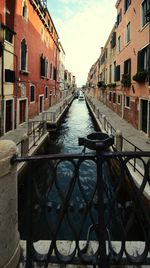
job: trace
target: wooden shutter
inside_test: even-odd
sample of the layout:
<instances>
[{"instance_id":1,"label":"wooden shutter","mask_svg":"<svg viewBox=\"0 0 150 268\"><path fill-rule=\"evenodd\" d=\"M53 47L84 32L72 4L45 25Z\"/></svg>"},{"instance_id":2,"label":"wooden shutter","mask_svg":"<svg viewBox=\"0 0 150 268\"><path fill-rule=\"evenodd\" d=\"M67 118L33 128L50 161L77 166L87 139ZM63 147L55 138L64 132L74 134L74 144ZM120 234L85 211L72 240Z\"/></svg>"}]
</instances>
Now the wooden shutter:
<instances>
[{"instance_id":1,"label":"wooden shutter","mask_svg":"<svg viewBox=\"0 0 150 268\"><path fill-rule=\"evenodd\" d=\"M115 68L115 81L120 81L120 65L117 65Z\"/></svg>"},{"instance_id":2,"label":"wooden shutter","mask_svg":"<svg viewBox=\"0 0 150 268\"><path fill-rule=\"evenodd\" d=\"M14 83L15 81L15 71L13 71L9 69L5 69L5 82L7 82Z\"/></svg>"}]
</instances>

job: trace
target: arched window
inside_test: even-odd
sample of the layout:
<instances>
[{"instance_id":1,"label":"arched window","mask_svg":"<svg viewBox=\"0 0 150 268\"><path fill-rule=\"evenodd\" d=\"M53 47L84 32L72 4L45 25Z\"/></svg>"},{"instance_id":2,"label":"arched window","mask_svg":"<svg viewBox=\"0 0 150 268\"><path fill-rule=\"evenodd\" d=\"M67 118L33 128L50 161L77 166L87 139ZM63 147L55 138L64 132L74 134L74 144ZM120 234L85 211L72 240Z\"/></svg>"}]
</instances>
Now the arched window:
<instances>
[{"instance_id":1,"label":"arched window","mask_svg":"<svg viewBox=\"0 0 150 268\"><path fill-rule=\"evenodd\" d=\"M27 46L26 41L24 38L21 43L21 70L23 71L27 71Z\"/></svg>"},{"instance_id":2,"label":"arched window","mask_svg":"<svg viewBox=\"0 0 150 268\"><path fill-rule=\"evenodd\" d=\"M22 4L22 13L23 19L24 17L27 21L28 14L26 13L28 13L26 1L24 0Z\"/></svg>"}]
</instances>

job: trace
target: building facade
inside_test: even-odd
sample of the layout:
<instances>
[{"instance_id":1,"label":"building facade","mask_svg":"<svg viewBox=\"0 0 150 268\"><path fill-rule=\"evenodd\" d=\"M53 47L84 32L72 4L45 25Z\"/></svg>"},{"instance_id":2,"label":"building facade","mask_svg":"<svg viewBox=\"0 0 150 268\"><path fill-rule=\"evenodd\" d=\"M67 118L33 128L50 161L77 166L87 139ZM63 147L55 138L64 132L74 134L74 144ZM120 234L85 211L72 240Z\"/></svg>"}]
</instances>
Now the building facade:
<instances>
[{"instance_id":1,"label":"building facade","mask_svg":"<svg viewBox=\"0 0 150 268\"><path fill-rule=\"evenodd\" d=\"M121 116L136 128L143 131L146 135L150 136L150 24L149 20L150 4L149 0L119 0L116 2L117 16L116 22L103 49L102 49L100 57L99 76L99 86L100 94L99 99L105 103L110 108Z\"/></svg>"},{"instance_id":2,"label":"building facade","mask_svg":"<svg viewBox=\"0 0 150 268\"><path fill-rule=\"evenodd\" d=\"M59 60L60 65L59 70L60 70L59 75L59 88L62 100L63 99L65 98L65 82L64 78L65 72L65 52L61 43L59 41L60 56L60 62Z\"/></svg>"},{"instance_id":3,"label":"building facade","mask_svg":"<svg viewBox=\"0 0 150 268\"><path fill-rule=\"evenodd\" d=\"M16 124L17 126L38 114L42 113L46 109L59 101L59 93L58 91L59 87L58 83L59 61L59 50L58 35L53 22L47 8L42 6L41 1L29 0L20 0L16 1L15 2L15 30L16 34L15 41L15 53L17 57L16 80L15 88L16 94Z\"/></svg>"},{"instance_id":4,"label":"building facade","mask_svg":"<svg viewBox=\"0 0 150 268\"><path fill-rule=\"evenodd\" d=\"M15 126L15 108L14 110L15 102L14 98L15 78L15 69L16 59L14 51L14 39L15 35L14 28L14 7L11 1L6 0L2 0L1 2L0 0L0 136L4 135L7 131L13 130Z\"/></svg>"}]
</instances>

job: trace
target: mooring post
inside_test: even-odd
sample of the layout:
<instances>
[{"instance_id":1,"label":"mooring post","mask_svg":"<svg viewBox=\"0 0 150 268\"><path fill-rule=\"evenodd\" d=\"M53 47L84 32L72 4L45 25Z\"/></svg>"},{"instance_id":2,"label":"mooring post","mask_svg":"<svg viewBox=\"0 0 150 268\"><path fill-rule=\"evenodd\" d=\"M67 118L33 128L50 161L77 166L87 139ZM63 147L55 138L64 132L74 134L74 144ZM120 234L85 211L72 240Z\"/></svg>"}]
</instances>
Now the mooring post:
<instances>
[{"instance_id":1,"label":"mooring post","mask_svg":"<svg viewBox=\"0 0 150 268\"><path fill-rule=\"evenodd\" d=\"M0 267L3 268L7 267L8 268L16 268L18 264L20 256L20 252L18 226L17 200L17 165L15 164L11 165L11 160L12 156L17 154L17 149L16 144L9 140L1 140L0 143Z\"/></svg>"},{"instance_id":2,"label":"mooring post","mask_svg":"<svg viewBox=\"0 0 150 268\"><path fill-rule=\"evenodd\" d=\"M123 146L123 142L122 133L120 130L117 130L115 134L115 146L117 150L118 151L122 151Z\"/></svg>"},{"instance_id":3,"label":"mooring post","mask_svg":"<svg viewBox=\"0 0 150 268\"><path fill-rule=\"evenodd\" d=\"M22 146L21 151L21 156L27 156L28 155L29 147L29 138L27 134L24 134L23 137L22 141L22 145L20 146Z\"/></svg>"}]
</instances>

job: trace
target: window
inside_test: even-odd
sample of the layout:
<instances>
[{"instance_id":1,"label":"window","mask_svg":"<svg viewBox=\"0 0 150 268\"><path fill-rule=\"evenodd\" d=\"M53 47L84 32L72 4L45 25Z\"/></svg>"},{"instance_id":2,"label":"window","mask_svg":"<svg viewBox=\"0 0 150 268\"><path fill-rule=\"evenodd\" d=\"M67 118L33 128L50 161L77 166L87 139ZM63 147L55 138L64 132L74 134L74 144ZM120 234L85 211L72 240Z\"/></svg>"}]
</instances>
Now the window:
<instances>
[{"instance_id":1,"label":"window","mask_svg":"<svg viewBox=\"0 0 150 268\"><path fill-rule=\"evenodd\" d=\"M115 69L115 81L120 81L120 65L117 65Z\"/></svg>"},{"instance_id":2,"label":"window","mask_svg":"<svg viewBox=\"0 0 150 268\"><path fill-rule=\"evenodd\" d=\"M30 87L30 102L34 102L35 100L35 87L36 86L32 85Z\"/></svg>"},{"instance_id":3,"label":"window","mask_svg":"<svg viewBox=\"0 0 150 268\"><path fill-rule=\"evenodd\" d=\"M130 97L129 96L125 96L125 107L128 108L130 107Z\"/></svg>"},{"instance_id":4,"label":"window","mask_svg":"<svg viewBox=\"0 0 150 268\"><path fill-rule=\"evenodd\" d=\"M121 50L121 36L119 36L118 39L118 52L122 51Z\"/></svg>"},{"instance_id":5,"label":"window","mask_svg":"<svg viewBox=\"0 0 150 268\"><path fill-rule=\"evenodd\" d=\"M126 41L125 39L126 43L127 44L131 39L130 26L130 22L129 22L126 27Z\"/></svg>"},{"instance_id":6,"label":"window","mask_svg":"<svg viewBox=\"0 0 150 268\"><path fill-rule=\"evenodd\" d=\"M111 42L111 48L114 48L116 45L116 32L113 32Z\"/></svg>"},{"instance_id":7,"label":"window","mask_svg":"<svg viewBox=\"0 0 150 268\"><path fill-rule=\"evenodd\" d=\"M112 79L112 65L110 65L109 68L109 83L111 83Z\"/></svg>"},{"instance_id":8,"label":"window","mask_svg":"<svg viewBox=\"0 0 150 268\"><path fill-rule=\"evenodd\" d=\"M22 10L22 14L23 18L27 20L27 5L25 1L23 1Z\"/></svg>"},{"instance_id":9,"label":"window","mask_svg":"<svg viewBox=\"0 0 150 268\"><path fill-rule=\"evenodd\" d=\"M52 79L52 62L50 65L50 79Z\"/></svg>"},{"instance_id":10,"label":"window","mask_svg":"<svg viewBox=\"0 0 150 268\"><path fill-rule=\"evenodd\" d=\"M149 67L148 69L148 62L150 55L149 56L150 50L150 45L148 46L147 46L138 52L137 59L137 71L141 71L146 70L148 71Z\"/></svg>"},{"instance_id":11,"label":"window","mask_svg":"<svg viewBox=\"0 0 150 268\"><path fill-rule=\"evenodd\" d=\"M112 93L112 92L109 92L109 100L111 103Z\"/></svg>"},{"instance_id":12,"label":"window","mask_svg":"<svg viewBox=\"0 0 150 268\"><path fill-rule=\"evenodd\" d=\"M21 69L22 71L26 71L27 69L27 48L26 41L24 38L21 43Z\"/></svg>"},{"instance_id":13,"label":"window","mask_svg":"<svg viewBox=\"0 0 150 268\"><path fill-rule=\"evenodd\" d=\"M148 11L150 8L150 4L149 0L144 0L142 4L142 28L149 20L148 16L146 16Z\"/></svg>"},{"instance_id":14,"label":"window","mask_svg":"<svg viewBox=\"0 0 150 268\"><path fill-rule=\"evenodd\" d=\"M6 28L5 31L5 40L6 40L10 43L12 44L13 42L13 34L10 30Z\"/></svg>"},{"instance_id":15,"label":"window","mask_svg":"<svg viewBox=\"0 0 150 268\"><path fill-rule=\"evenodd\" d=\"M15 71L13 71L9 69L5 69L5 82L14 83L15 81Z\"/></svg>"},{"instance_id":16,"label":"window","mask_svg":"<svg viewBox=\"0 0 150 268\"><path fill-rule=\"evenodd\" d=\"M126 12L131 3L131 0L124 0L124 14Z\"/></svg>"},{"instance_id":17,"label":"window","mask_svg":"<svg viewBox=\"0 0 150 268\"><path fill-rule=\"evenodd\" d=\"M116 65L116 61L114 61L114 73L113 71L114 74L113 81L115 81L115 75Z\"/></svg>"},{"instance_id":18,"label":"window","mask_svg":"<svg viewBox=\"0 0 150 268\"><path fill-rule=\"evenodd\" d=\"M48 60L45 60L45 77L48 78Z\"/></svg>"},{"instance_id":19,"label":"window","mask_svg":"<svg viewBox=\"0 0 150 268\"><path fill-rule=\"evenodd\" d=\"M45 86L45 98L48 98L48 86Z\"/></svg>"},{"instance_id":20,"label":"window","mask_svg":"<svg viewBox=\"0 0 150 268\"><path fill-rule=\"evenodd\" d=\"M117 98L117 103L120 104L121 104L121 95L118 95Z\"/></svg>"},{"instance_id":21,"label":"window","mask_svg":"<svg viewBox=\"0 0 150 268\"><path fill-rule=\"evenodd\" d=\"M43 53L40 58L40 75L41 77L45 77L46 73L46 60L44 56L43 57Z\"/></svg>"},{"instance_id":22,"label":"window","mask_svg":"<svg viewBox=\"0 0 150 268\"><path fill-rule=\"evenodd\" d=\"M56 67L53 67L53 80L57 80L57 71Z\"/></svg>"},{"instance_id":23,"label":"window","mask_svg":"<svg viewBox=\"0 0 150 268\"><path fill-rule=\"evenodd\" d=\"M105 81L107 85L107 67L105 70Z\"/></svg>"},{"instance_id":24,"label":"window","mask_svg":"<svg viewBox=\"0 0 150 268\"><path fill-rule=\"evenodd\" d=\"M48 19L47 21L49 28L51 26L50 21L50 19Z\"/></svg>"},{"instance_id":25,"label":"window","mask_svg":"<svg viewBox=\"0 0 150 268\"><path fill-rule=\"evenodd\" d=\"M122 9L120 9L120 11L117 16L117 27L119 25L122 20Z\"/></svg>"},{"instance_id":26,"label":"window","mask_svg":"<svg viewBox=\"0 0 150 268\"><path fill-rule=\"evenodd\" d=\"M115 105L116 101L116 93L113 93L113 102Z\"/></svg>"},{"instance_id":27,"label":"window","mask_svg":"<svg viewBox=\"0 0 150 268\"><path fill-rule=\"evenodd\" d=\"M131 59L129 59L125 61L124 64L124 75L129 75L130 78L131 76Z\"/></svg>"}]
</instances>

